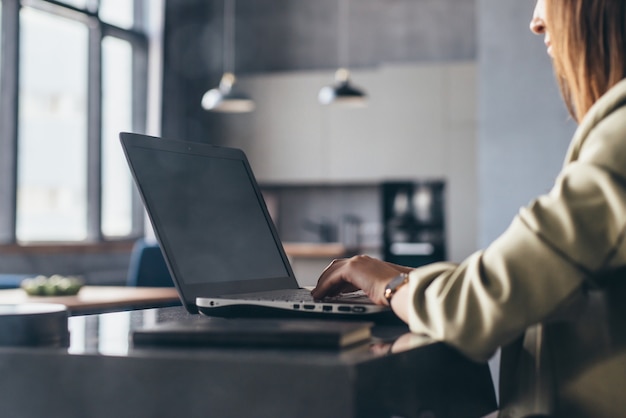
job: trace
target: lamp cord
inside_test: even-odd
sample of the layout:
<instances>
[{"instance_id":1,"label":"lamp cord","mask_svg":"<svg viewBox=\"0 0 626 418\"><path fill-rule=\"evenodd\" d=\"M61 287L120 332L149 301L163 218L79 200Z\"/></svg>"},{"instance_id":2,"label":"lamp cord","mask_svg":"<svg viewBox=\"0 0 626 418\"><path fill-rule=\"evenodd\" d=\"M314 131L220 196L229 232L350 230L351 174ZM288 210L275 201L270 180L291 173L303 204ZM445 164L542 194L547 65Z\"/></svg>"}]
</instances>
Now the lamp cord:
<instances>
[{"instance_id":1,"label":"lamp cord","mask_svg":"<svg viewBox=\"0 0 626 418\"><path fill-rule=\"evenodd\" d=\"M338 0L338 34L339 38L338 57L338 63L340 67L347 68L348 62L348 56L349 50L348 46L349 20L348 16L349 14L349 0Z\"/></svg>"},{"instance_id":2,"label":"lamp cord","mask_svg":"<svg viewBox=\"0 0 626 418\"><path fill-rule=\"evenodd\" d=\"M224 32L223 60L224 72L229 72L234 74L235 58L235 4L235 0L224 0L224 20L223 24Z\"/></svg>"}]
</instances>

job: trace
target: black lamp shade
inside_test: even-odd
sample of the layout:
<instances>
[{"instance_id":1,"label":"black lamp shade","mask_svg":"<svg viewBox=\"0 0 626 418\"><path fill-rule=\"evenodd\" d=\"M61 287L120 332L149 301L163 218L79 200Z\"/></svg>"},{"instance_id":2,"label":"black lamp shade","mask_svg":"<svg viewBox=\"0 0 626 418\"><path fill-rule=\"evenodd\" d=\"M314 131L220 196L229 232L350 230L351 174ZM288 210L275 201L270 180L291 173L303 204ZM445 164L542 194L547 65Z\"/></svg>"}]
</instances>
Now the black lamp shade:
<instances>
[{"instance_id":1,"label":"black lamp shade","mask_svg":"<svg viewBox=\"0 0 626 418\"><path fill-rule=\"evenodd\" d=\"M253 111L255 109L255 105L252 99L246 95L236 90L235 85L235 76L231 73L224 73L218 87L208 91L203 95L202 102L202 106L205 110L209 111L229 113L241 113Z\"/></svg>"},{"instance_id":2,"label":"black lamp shade","mask_svg":"<svg viewBox=\"0 0 626 418\"><path fill-rule=\"evenodd\" d=\"M334 76L336 81L334 85L323 87L318 94L318 99L320 103L326 105L336 103L357 106L365 106L367 101L367 95L360 88L353 86L350 82L350 74L348 70L343 68L339 68Z\"/></svg>"}]
</instances>

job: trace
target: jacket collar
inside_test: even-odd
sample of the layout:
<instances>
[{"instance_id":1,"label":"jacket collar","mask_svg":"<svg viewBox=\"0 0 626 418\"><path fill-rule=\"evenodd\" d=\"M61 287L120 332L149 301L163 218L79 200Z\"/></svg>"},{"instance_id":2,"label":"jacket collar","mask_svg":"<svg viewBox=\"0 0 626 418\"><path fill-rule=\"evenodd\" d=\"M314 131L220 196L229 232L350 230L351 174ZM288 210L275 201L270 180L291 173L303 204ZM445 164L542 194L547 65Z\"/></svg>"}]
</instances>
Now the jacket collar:
<instances>
[{"instance_id":1,"label":"jacket collar","mask_svg":"<svg viewBox=\"0 0 626 418\"><path fill-rule=\"evenodd\" d=\"M614 86L606 93L592 106L583 119L575 133L565 158L565 165L578 159L580 151L586 139L594 128L605 118L611 113L620 107L626 104L626 79L623 79Z\"/></svg>"}]
</instances>

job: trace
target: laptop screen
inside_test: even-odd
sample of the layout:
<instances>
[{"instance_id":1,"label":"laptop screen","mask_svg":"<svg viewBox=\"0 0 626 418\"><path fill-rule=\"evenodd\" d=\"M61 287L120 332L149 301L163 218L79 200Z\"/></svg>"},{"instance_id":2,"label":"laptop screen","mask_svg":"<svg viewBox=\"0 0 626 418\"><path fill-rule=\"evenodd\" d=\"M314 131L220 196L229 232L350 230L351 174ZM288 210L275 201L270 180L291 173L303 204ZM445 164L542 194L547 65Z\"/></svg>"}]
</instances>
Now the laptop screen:
<instances>
[{"instance_id":1,"label":"laptop screen","mask_svg":"<svg viewBox=\"0 0 626 418\"><path fill-rule=\"evenodd\" d=\"M244 154L240 150L130 135L126 139L123 134L122 139L132 171L177 287L195 301L196 296L214 296L225 293L240 293L285 287L281 279L293 276L285 255ZM296 283L292 277L287 283Z\"/></svg>"}]
</instances>

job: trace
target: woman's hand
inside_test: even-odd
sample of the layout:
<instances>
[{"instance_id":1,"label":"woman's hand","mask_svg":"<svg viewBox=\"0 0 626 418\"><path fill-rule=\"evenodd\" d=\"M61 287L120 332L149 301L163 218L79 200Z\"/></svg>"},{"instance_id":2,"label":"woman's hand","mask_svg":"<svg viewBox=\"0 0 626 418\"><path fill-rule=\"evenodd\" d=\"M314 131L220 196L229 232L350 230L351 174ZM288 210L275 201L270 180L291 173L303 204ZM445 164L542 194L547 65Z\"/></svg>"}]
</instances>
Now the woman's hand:
<instances>
[{"instance_id":1,"label":"woman's hand","mask_svg":"<svg viewBox=\"0 0 626 418\"><path fill-rule=\"evenodd\" d=\"M388 305L387 301L384 296L385 287L393 278L399 274L407 271L405 267L398 266L376 259L364 255L360 255L345 259L334 260L322 273L319 279L316 287L312 292L312 296L317 299L321 299L327 296L335 296L341 293L349 292L361 289L375 303L381 305Z\"/></svg>"}]
</instances>

